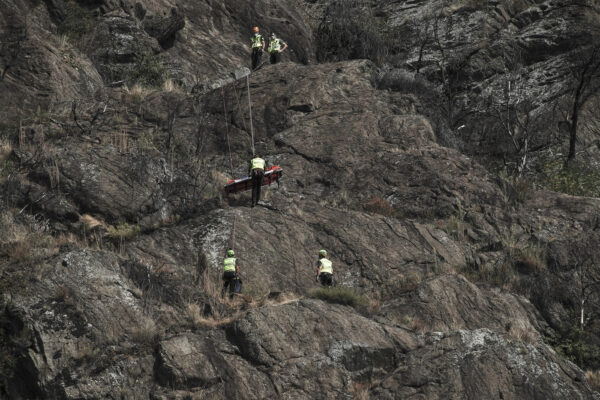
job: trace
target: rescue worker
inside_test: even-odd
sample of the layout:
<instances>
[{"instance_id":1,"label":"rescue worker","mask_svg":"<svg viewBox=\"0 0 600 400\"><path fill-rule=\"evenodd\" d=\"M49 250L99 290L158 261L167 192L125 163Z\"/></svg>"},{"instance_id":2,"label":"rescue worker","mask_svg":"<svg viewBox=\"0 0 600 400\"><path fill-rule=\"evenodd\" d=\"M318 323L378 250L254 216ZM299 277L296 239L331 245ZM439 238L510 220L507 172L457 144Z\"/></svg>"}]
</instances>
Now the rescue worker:
<instances>
[{"instance_id":1,"label":"rescue worker","mask_svg":"<svg viewBox=\"0 0 600 400\"><path fill-rule=\"evenodd\" d=\"M258 153L254 157L250 162L250 173L252 180L252 203L251 208L258 204L260 197L261 188L263 180L266 163L264 159L262 159Z\"/></svg>"},{"instance_id":2,"label":"rescue worker","mask_svg":"<svg viewBox=\"0 0 600 400\"><path fill-rule=\"evenodd\" d=\"M265 42L264 38L260 35L258 27L254 27L253 30L254 33L250 39L251 40L252 58L252 70L254 70L260 65L261 59L265 49Z\"/></svg>"},{"instance_id":3,"label":"rescue worker","mask_svg":"<svg viewBox=\"0 0 600 400\"><path fill-rule=\"evenodd\" d=\"M333 284L333 274L332 263L327 257L327 251L323 249L319 251L319 258L317 264L318 269L317 270L316 281L318 282L320 281L323 286L331 287Z\"/></svg>"},{"instance_id":4,"label":"rescue worker","mask_svg":"<svg viewBox=\"0 0 600 400\"><path fill-rule=\"evenodd\" d=\"M277 64L280 60L280 55L287 47L287 43L277 37L275 33L271 33L269 41L268 52L270 56L270 64Z\"/></svg>"},{"instance_id":5,"label":"rescue worker","mask_svg":"<svg viewBox=\"0 0 600 400\"><path fill-rule=\"evenodd\" d=\"M227 256L224 260L224 270L222 278L224 282L223 289L222 287L221 297L224 297L227 289L229 286L229 299L233 298L234 293L236 284L239 279L238 275L239 273L239 268L237 264L237 260L238 259L234 258L235 254L233 250L229 249L226 254Z\"/></svg>"}]
</instances>

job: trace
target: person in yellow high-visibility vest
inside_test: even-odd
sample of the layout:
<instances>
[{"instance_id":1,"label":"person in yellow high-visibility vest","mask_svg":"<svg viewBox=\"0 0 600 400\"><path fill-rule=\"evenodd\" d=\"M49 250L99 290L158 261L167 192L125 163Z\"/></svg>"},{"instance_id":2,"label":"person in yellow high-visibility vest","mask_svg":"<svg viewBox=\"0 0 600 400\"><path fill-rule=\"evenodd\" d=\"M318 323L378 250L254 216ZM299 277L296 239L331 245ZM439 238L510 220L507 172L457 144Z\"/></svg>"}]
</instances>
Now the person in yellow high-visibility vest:
<instances>
[{"instance_id":1,"label":"person in yellow high-visibility vest","mask_svg":"<svg viewBox=\"0 0 600 400\"><path fill-rule=\"evenodd\" d=\"M258 27L253 27L253 34L250 39L251 40L252 58L252 70L255 70L259 65L263 54L265 49L265 42L264 38L260 35Z\"/></svg>"},{"instance_id":2,"label":"person in yellow high-visibility vest","mask_svg":"<svg viewBox=\"0 0 600 400\"><path fill-rule=\"evenodd\" d=\"M332 263L327 257L327 250L319 250L319 259L317 263L317 274L316 278L317 282L321 281L320 282L323 286L327 286L329 287L333 285L333 272Z\"/></svg>"},{"instance_id":3,"label":"person in yellow high-visibility vest","mask_svg":"<svg viewBox=\"0 0 600 400\"><path fill-rule=\"evenodd\" d=\"M229 289L229 296L231 300L236 290L236 284L238 284L239 276L239 267L233 250L229 249L226 254L227 255L223 262L224 266L222 280L223 278L224 283L221 294L223 298L228 287Z\"/></svg>"},{"instance_id":4,"label":"person in yellow high-visibility vest","mask_svg":"<svg viewBox=\"0 0 600 400\"><path fill-rule=\"evenodd\" d=\"M251 208L258 204L258 202L260 199L260 195L266 164L265 160L261 158L258 152L250 162L250 172L252 180L252 203Z\"/></svg>"},{"instance_id":5,"label":"person in yellow high-visibility vest","mask_svg":"<svg viewBox=\"0 0 600 400\"><path fill-rule=\"evenodd\" d=\"M270 64L277 64L280 60L280 55L288 46L286 42L279 38L277 36L275 33L271 33L269 40L269 45L267 49L270 56Z\"/></svg>"}]
</instances>

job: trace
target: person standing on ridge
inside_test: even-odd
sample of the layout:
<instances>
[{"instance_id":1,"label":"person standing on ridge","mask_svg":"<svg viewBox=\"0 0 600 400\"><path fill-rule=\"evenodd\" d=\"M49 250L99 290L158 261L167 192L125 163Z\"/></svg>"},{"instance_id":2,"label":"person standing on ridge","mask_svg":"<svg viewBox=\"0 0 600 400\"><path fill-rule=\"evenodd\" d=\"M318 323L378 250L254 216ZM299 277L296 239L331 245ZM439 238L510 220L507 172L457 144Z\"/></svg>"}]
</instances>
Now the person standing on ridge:
<instances>
[{"instance_id":1,"label":"person standing on ridge","mask_svg":"<svg viewBox=\"0 0 600 400\"><path fill-rule=\"evenodd\" d=\"M264 38L260 35L258 27L254 27L253 30L254 33L251 38L252 60L252 70L254 70L260 65L261 59L265 49L265 42Z\"/></svg>"},{"instance_id":2,"label":"person standing on ridge","mask_svg":"<svg viewBox=\"0 0 600 400\"><path fill-rule=\"evenodd\" d=\"M224 284L221 293L221 297L224 297L226 291L229 286L229 298L232 299L235 291L235 287L238 279L239 269L236 258L234 258L235 254L233 250L229 249L226 254L228 254L224 260L224 270L222 280L223 278Z\"/></svg>"},{"instance_id":3,"label":"person standing on ridge","mask_svg":"<svg viewBox=\"0 0 600 400\"><path fill-rule=\"evenodd\" d=\"M332 263L327 257L327 250L319 250L319 258L317 264L318 269L317 270L316 281L318 282L320 281L323 286L331 287L333 284L333 274Z\"/></svg>"},{"instance_id":4,"label":"person standing on ridge","mask_svg":"<svg viewBox=\"0 0 600 400\"><path fill-rule=\"evenodd\" d=\"M258 153L254 157L250 162L250 172L252 180L252 203L251 208L258 204L260 197L261 188L263 180L266 163L264 159L262 159Z\"/></svg>"},{"instance_id":5,"label":"person standing on ridge","mask_svg":"<svg viewBox=\"0 0 600 400\"><path fill-rule=\"evenodd\" d=\"M271 33L269 41L268 52L270 55L270 64L277 64L280 60L280 55L287 47L287 43L277 37L275 33Z\"/></svg>"}]
</instances>

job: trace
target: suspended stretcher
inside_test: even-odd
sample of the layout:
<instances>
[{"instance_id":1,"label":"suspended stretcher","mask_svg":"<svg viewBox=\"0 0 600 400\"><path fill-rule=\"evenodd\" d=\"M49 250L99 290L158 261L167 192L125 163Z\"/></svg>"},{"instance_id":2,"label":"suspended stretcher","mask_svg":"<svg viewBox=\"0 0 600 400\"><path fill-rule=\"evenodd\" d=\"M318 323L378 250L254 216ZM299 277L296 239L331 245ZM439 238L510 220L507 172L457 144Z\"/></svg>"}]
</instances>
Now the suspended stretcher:
<instances>
[{"instance_id":1,"label":"suspended stretcher","mask_svg":"<svg viewBox=\"0 0 600 400\"><path fill-rule=\"evenodd\" d=\"M238 179L232 179L228 181L224 188L226 193L236 193L241 192L252 189L252 178L248 176ZM261 186L269 185L274 182L277 182L279 185L279 179L282 175L283 171L281 167L275 165L267 168L264 173L262 184Z\"/></svg>"}]
</instances>

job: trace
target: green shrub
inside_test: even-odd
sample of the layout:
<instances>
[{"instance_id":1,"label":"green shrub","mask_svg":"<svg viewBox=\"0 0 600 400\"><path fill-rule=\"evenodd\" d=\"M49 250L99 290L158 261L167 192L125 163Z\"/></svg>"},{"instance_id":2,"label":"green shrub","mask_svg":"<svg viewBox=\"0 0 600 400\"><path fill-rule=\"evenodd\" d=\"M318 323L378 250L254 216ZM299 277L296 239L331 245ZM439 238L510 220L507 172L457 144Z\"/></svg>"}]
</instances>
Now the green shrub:
<instances>
[{"instance_id":1,"label":"green shrub","mask_svg":"<svg viewBox=\"0 0 600 400\"><path fill-rule=\"evenodd\" d=\"M74 0L68 0L64 2L65 12L65 17L62 22L59 23L58 27L58 34L65 35L72 40L79 40L89 33L91 31L93 24L93 17L92 12L82 7Z\"/></svg>"},{"instance_id":2,"label":"green shrub","mask_svg":"<svg viewBox=\"0 0 600 400\"><path fill-rule=\"evenodd\" d=\"M598 366L600 363L600 348L596 345L590 342L587 331L581 329L576 324L568 331L560 334L556 337L548 339L549 341L563 356L581 367Z\"/></svg>"},{"instance_id":3,"label":"green shrub","mask_svg":"<svg viewBox=\"0 0 600 400\"><path fill-rule=\"evenodd\" d=\"M572 161L568 166L564 167L564 161L558 157L547 162L542 165L543 182L541 183L547 188L551 190L577 196L600 197L600 169L578 160Z\"/></svg>"},{"instance_id":4,"label":"green shrub","mask_svg":"<svg viewBox=\"0 0 600 400\"><path fill-rule=\"evenodd\" d=\"M140 226L136 225L129 224L125 222L120 224L116 227L110 226L106 234L109 238L117 240L122 241L130 240L138 236L140 232Z\"/></svg>"},{"instance_id":5,"label":"green shrub","mask_svg":"<svg viewBox=\"0 0 600 400\"><path fill-rule=\"evenodd\" d=\"M333 287L331 288L322 288L313 290L309 293L309 297L318 299L332 303L347 305L354 307L365 307L368 303L366 298L352 289L347 287Z\"/></svg>"}]
</instances>

